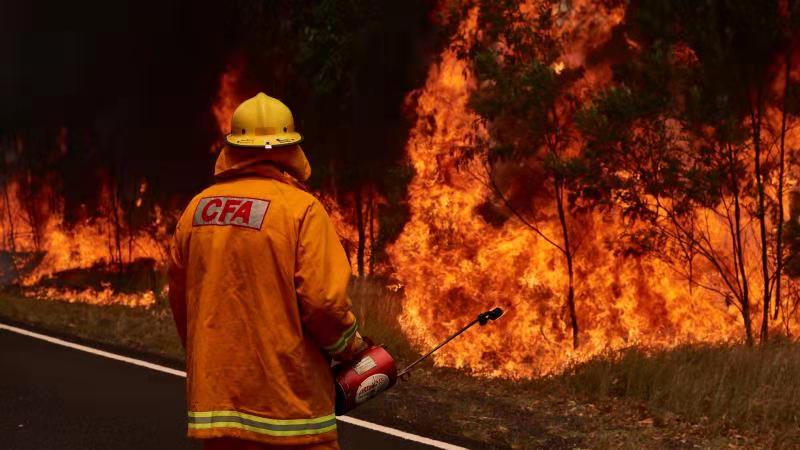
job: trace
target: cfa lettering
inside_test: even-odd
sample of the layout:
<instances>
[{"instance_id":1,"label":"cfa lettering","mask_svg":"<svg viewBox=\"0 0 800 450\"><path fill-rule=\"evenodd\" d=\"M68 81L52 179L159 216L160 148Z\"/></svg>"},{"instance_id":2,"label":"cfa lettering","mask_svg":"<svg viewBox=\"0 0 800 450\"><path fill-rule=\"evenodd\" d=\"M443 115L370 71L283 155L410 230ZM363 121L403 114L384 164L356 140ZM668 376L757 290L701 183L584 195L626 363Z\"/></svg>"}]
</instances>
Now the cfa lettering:
<instances>
[{"instance_id":1,"label":"cfa lettering","mask_svg":"<svg viewBox=\"0 0 800 450\"><path fill-rule=\"evenodd\" d=\"M214 222L219 213L218 223L227 223L226 219L229 214L233 213L229 221L235 223L236 219L240 219L240 223L249 223L253 204L253 200L242 201L238 199L230 198L225 201L224 207L221 198L215 198L207 202L201 213L204 222Z\"/></svg>"},{"instance_id":2,"label":"cfa lettering","mask_svg":"<svg viewBox=\"0 0 800 450\"><path fill-rule=\"evenodd\" d=\"M197 205L193 219L193 226L224 226L231 225L257 229L261 229L270 201L262 199L218 196L202 198Z\"/></svg>"}]
</instances>

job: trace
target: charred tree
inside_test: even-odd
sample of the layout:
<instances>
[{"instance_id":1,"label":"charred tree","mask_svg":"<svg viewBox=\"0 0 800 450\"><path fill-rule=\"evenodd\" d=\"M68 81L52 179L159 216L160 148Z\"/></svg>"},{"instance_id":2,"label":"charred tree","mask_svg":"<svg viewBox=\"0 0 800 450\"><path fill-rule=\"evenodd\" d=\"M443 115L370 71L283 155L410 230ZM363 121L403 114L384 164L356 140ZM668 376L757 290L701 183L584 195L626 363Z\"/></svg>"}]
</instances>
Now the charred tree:
<instances>
[{"instance_id":1,"label":"charred tree","mask_svg":"<svg viewBox=\"0 0 800 450\"><path fill-rule=\"evenodd\" d=\"M9 172L6 152L4 151L2 156L3 180L3 190L5 215L8 222L8 240L10 244L10 249L12 254L16 253L15 231L11 200L9 193Z\"/></svg>"},{"instance_id":2,"label":"charred tree","mask_svg":"<svg viewBox=\"0 0 800 450\"><path fill-rule=\"evenodd\" d=\"M107 214L111 220L113 229L111 235L113 240L110 244L111 251L111 261L112 265L116 266L118 273L122 273L124 269L122 248L123 244L123 219L121 216L120 184L123 176L123 172L119 166L116 153L111 158L110 164L108 185L110 190L110 196Z\"/></svg>"},{"instance_id":3,"label":"charred tree","mask_svg":"<svg viewBox=\"0 0 800 450\"><path fill-rule=\"evenodd\" d=\"M464 51L474 62L473 66L480 88L472 93L469 105L479 116L489 136L460 150L459 156L466 167L475 159L481 160L486 173L474 175L484 178L493 195L523 224L558 251L563 260L565 279L563 298L568 317L566 323L574 349L581 343L576 293L575 258L578 250L570 223L578 212L580 203L586 212L591 206L582 195L581 178L575 176L574 167L581 165L582 155L574 151L575 115L580 102L575 87L584 68L565 69L558 61L564 50L553 7L555 3L544 2L533 11L523 12L512 2L503 2L499 5L486 3L480 10L478 29L483 30ZM551 231L539 225L539 220L551 214L557 218L557 226ZM497 167L503 167L503 179L497 179Z\"/></svg>"},{"instance_id":4,"label":"charred tree","mask_svg":"<svg viewBox=\"0 0 800 450\"><path fill-rule=\"evenodd\" d=\"M567 304L569 312L573 341L573 348L578 348L579 344L579 329L575 304L574 281L573 254L573 250L570 241L570 234L568 230L567 220L565 212L564 199L564 189L563 180L555 177L554 184L556 204L562 236L563 248L563 252L566 262L568 278L567 291Z\"/></svg>"},{"instance_id":5,"label":"charred tree","mask_svg":"<svg viewBox=\"0 0 800 450\"><path fill-rule=\"evenodd\" d=\"M753 339L751 312L761 314L760 335L762 343L769 339L769 320L780 303L781 274L783 270L783 197L785 178L785 116L779 124L771 124L770 108L787 110L773 90L781 80L776 67L784 67L786 50L792 46L797 2L770 0L758 3L713 1L700 3L686 0L665 3L641 2L625 25L637 38L637 47L615 71L613 86L596 95L595 105L586 109L584 120L589 152L594 155L593 168L600 172L622 212L659 236L657 244L664 248L689 242L714 269L713 276L698 284L735 303L742 315L745 338L749 344ZM725 234L711 233L707 226L685 228L660 226L660 215L676 216L669 221L684 225L696 216L712 222L712 228L725 223ZM664 198L655 209L650 203L653 196ZM780 142L776 153L769 142ZM776 295L772 306L773 282ZM744 237L753 234L753 243Z\"/></svg>"},{"instance_id":6,"label":"charred tree","mask_svg":"<svg viewBox=\"0 0 800 450\"><path fill-rule=\"evenodd\" d=\"M368 270L369 276L374 276L376 247L375 242L375 231L374 227L375 223L375 211L376 209L375 204L374 191L370 189L367 201L367 215L369 239L369 251Z\"/></svg>"},{"instance_id":7,"label":"charred tree","mask_svg":"<svg viewBox=\"0 0 800 450\"><path fill-rule=\"evenodd\" d=\"M786 52L784 64L784 82L783 99L781 107L781 117L779 151L779 163L778 184L776 196L777 202L777 210L776 219L777 225L776 240L775 263L775 301L772 321L777 320L781 308L782 296L782 280L784 261L784 250L783 246L784 236L784 190L785 174L787 121L789 104L792 51L791 46Z\"/></svg>"},{"instance_id":8,"label":"charred tree","mask_svg":"<svg viewBox=\"0 0 800 450\"><path fill-rule=\"evenodd\" d=\"M734 217L732 225L733 249L734 264L738 274L737 278L739 303L745 331L746 342L751 346L753 341L751 317L750 311L749 286L748 277L745 265L744 250L742 235L742 227L740 197L740 189L738 179L738 175L735 170L737 162L732 149L732 145L728 144L729 166L732 170L729 171L729 179L734 205Z\"/></svg>"},{"instance_id":9,"label":"charred tree","mask_svg":"<svg viewBox=\"0 0 800 450\"><path fill-rule=\"evenodd\" d=\"M366 222L364 216L364 201L363 201L361 189L356 189L354 196L354 207L356 215L356 224L358 237L357 242L357 265L358 277L362 280L365 276L365 248L366 244L365 240L366 234L365 230Z\"/></svg>"},{"instance_id":10,"label":"charred tree","mask_svg":"<svg viewBox=\"0 0 800 450\"><path fill-rule=\"evenodd\" d=\"M771 295L770 282L771 278L768 263L768 255L769 247L767 238L766 221L766 206L764 180L765 175L762 166L762 123L764 110L762 89L760 82L756 92L754 103L751 103L751 118L754 171L757 193L757 205L755 213L758 222L760 245L760 255L763 290L762 305L763 306L760 336L761 343L766 343L768 339Z\"/></svg>"},{"instance_id":11,"label":"charred tree","mask_svg":"<svg viewBox=\"0 0 800 450\"><path fill-rule=\"evenodd\" d=\"M41 196L43 182L39 178L46 173L44 168L38 166L42 161L42 149L39 142L35 141L26 145L23 141L23 135L17 135L17 152L23 164L20 170L18 200L21 202L25 220L28 226L34 251L39 252L42 247L42 226L45 219L41 207L43 200Z\"/></svg>"}]
</instances>

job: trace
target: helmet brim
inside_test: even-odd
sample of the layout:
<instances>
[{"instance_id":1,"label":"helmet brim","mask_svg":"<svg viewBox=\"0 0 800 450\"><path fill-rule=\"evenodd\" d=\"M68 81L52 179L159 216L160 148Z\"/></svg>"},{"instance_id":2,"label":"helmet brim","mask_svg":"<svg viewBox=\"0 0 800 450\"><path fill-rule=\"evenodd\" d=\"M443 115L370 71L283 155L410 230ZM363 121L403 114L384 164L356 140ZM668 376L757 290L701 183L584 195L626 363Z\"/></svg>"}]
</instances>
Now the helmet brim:
<instances>
[{"instance_id":1,"label":"helmet brim","mask_svg":"<svg viewBox=\"0 0 800 450\"><path fill-rule=\"evenodd\" d=\"M268 135L239 135L229 134L225 136L226 143L234 147L247 148L275 148L298 144L302 142L303 138L301 134L296 132L281 133Z\"/></svg>"}]
</instances>

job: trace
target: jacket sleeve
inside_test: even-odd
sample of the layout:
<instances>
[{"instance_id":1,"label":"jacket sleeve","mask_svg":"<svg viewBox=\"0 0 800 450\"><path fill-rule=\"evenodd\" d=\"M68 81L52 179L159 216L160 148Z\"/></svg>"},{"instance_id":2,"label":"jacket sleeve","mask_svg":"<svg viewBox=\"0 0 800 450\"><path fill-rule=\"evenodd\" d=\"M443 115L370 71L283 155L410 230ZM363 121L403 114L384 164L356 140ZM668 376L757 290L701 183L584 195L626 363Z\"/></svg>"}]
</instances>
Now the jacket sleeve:
<instances>
[{"instance_id":1,"label":"jacket sleeve","mask_svg":"<svg viewBox=\"0 0 800 450\"><path fill-rule=\"evenodd\" d=\"M180 223L170 243L168 268L169 290L168 289L169 302L173 315L179 337L184 348L186 348L187 330L186 282L186 268L181 253L181 249L179 241Z\"/></svg>"},{"instance_id":2,"label":"jacket sleeve","mask_svg":"<svg viewBox=\"0 0 800 450\"><path fill-rule=\"evenodd\" d=\"M321 204L316 201L307 210L300 225L295 273L295 283L303 326L319 346L332 357L340 356L348 352L354 344L357 331L356 319L351 310L352 306L347 291L351 275L350 265L333 225Z\"/></svg>"}]
</instances>

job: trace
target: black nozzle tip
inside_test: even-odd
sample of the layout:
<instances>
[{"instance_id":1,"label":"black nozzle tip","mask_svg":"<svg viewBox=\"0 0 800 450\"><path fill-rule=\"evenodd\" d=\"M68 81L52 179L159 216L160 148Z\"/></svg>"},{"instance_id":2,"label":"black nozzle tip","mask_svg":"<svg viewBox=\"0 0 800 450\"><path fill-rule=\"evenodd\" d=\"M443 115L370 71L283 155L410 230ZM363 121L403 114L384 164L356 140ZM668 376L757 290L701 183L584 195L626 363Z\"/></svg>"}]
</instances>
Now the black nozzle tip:
<instances>
[{"instance_id":1,"label":"black nozzle tip","mask_svg":"<svg viewBox=\"0 0 800 450\"><path fill-rule=\"evenodd\" d=\"M492 321L498 318L503 315L503 310L499 307L486 312L479 314L477 321L481 324L479 325L485 325L488 321Z\"/></svg>"},{"instance_id":2,"label":"black nozzle tip","mask_svg":"<svg viewBox=\"0 0 800 450\"><path fill-rule=\"evenodd\" d=\"M489 310L490 317L493 321L503 315L504 311L503 312L502 308L497 307L490 311Z\"/></svg>"}]
</instances>

